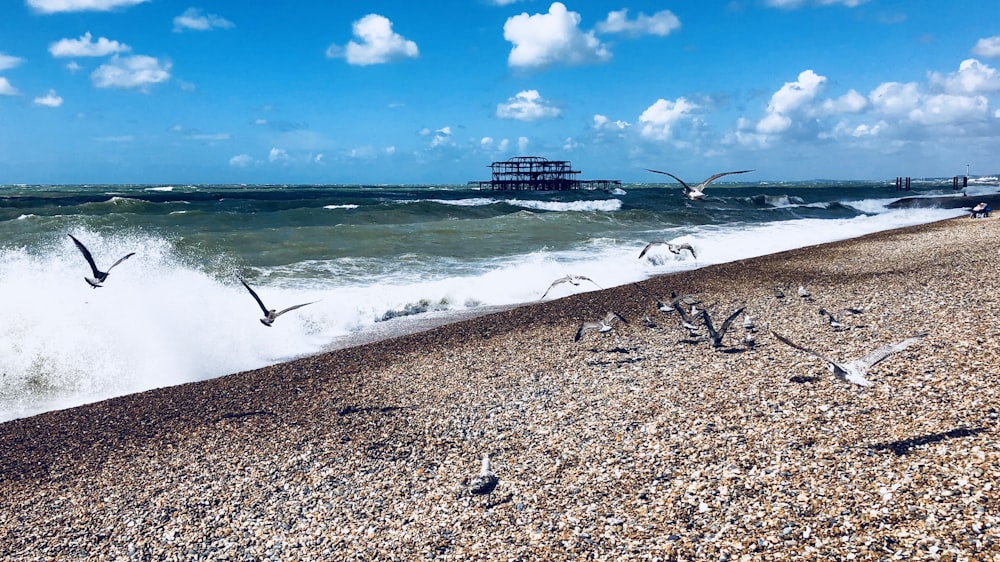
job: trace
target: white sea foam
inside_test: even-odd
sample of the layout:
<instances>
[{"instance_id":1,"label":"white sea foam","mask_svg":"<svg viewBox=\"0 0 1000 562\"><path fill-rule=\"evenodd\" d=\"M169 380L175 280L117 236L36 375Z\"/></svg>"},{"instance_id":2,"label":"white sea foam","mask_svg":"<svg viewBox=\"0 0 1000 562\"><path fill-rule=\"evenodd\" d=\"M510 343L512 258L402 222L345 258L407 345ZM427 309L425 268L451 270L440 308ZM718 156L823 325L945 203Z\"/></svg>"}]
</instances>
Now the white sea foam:
<instances>
[{"instance_id":1,"label":"white sea foam","mask_svg":"<svg viewBox=\"0 0 1000 562\"><path fill-rule=\"evenodd\" d=\"M342 204L340 205L327 205L322 208L330 210L341 209L355 209L359 206L355 204Z\"/></svg>"},{"instance_id":2,"label":"white sea foam","mask_svg":"<svg viewBox=\"0 0 1000 562\"><path fill-rule=\"evenodd\" d=\"M558 202L554 201L538 201L530 200L512 199L505 201L509 204L529 209L549 211L568 211L577 212L598 211L609 212L621 209L622 201L618 199L610 199L606 200Z\"/></svg>"}]
</instances>

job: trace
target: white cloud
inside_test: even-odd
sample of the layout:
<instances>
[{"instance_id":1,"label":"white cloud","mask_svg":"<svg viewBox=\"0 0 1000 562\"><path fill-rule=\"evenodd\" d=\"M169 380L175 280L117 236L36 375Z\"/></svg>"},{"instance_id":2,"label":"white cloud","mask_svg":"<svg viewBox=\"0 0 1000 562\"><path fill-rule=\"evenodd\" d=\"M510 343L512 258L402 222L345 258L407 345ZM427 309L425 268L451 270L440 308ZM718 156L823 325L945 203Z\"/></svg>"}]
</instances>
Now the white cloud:
<instances>
[{"instance_id":1,"label":"white cloud","mask_svg":"<svg viewBox=\"0 0 1000 562\"><path fill-rule=\"evenodd\" d=\"M522 121L535 121L540 119L557 117L561 114L561 110L543 99L537 90L525 90L508 99L506 103L497 104L496 116L505 119L514 119Z\"/></svg>"},{"instance_id":2,"label":"white cloud","mask_svg":"<svg viewBox=\"0 0 1000 562\"><path fill-rule=\"evenodd\" d=\"M1000 74L993 68L974 59L966 59L960 63L959 70L946 76L933 72L928 75L930 84L941 88L946 93L961 95L973 95L983 93L990 93L1000 91Z\"/></svg>"},{"instance_id":3,"label":"white cloud","mask_svg":"<svg viewBox=\"0 0 1000 562\"><path fill-rule=\"evenodd\" d=\"M593 125L594 129L599 130L623 131L631 126L630 123L620 120L612 121L606 116L599 114L595 114L593 117Z\"/></svg>"},{"instance_id":4,"label":"white cloud","mask_svg":"<svg viewBox=\"0 0 1000 562\"><path fill-rule=\"evenodd\" d=\"M186 30L201 31L205 31L213 29L227 29L235 27L232 22L222 17L215 14L204 14L201 9L192 7L184 11L181 15L177 16L173 19L173 31L178 33Z\"/></svg>"},{"instance_id":5,"label":"white cloud","mask_svg":"<svg viewBox=\"0 0 1000 562\"><path fill-rule=\"evenodd\" d=\"M580 14L567 10L564 4L555 1L550 7L548 13L531 15L524 13L508 18L504 25L504 38L514 45L508 57L508 66L534 68L560 64L575 65L607 61L611 58L611 52L595 36L593 31L583 32L578 26L581 20Z\"/></svg>"},{"instance_id":6,"label":"white cloud","mask_svg":"<svg viewBox=\"0 0 1000 562\"><path fill-rule=\"evenodd\" d=\"M867 2L869 0L766 0L766 4L773 7L792 9L800 7L804 4L824 5L842 5L848 7L856 7Z\"/></svg>"},{"instance_id":7,"label":"white cloud","mask_svg":"<svg viewBox=\"0 0 1000 562\"><path fill-rule=\"evenodd\" d=\"M240 154L233 157L229 159L229 165L233 167L244 168L248 167L253 163L253 159L250 155L246 154Z\"/></svg>"},{"instance_id":8,"label":"white cloud","mask_svg":"<svg viewBox=\"0 0 1000 562\"><path fill-rule=\"evenodd\" d=\"M660 98L639 116L639 123L643 137L656 140L666 140L672 137L673 127L682 120L691 118L699 106L683 97L679 97L676 101L670 101Z\"/></svg>"},{"instance_id":9,"label":"white cloud","mask_svg":"<svg viewBox=\"0 0 1000 562\"><path fill-rule=\"evenodd\" d=\"M161 63L157 58L141 55L122 57L115 55L109 62L100 66L90 75L95 86L103 88L119 88L128 89L133 88L145 91L152 85L166 81L170 78L169 70L172 65L168 62Z\"/></svg>"},{"instance_id":10,"label":"white cloud","mask_svg":"<svg viewBox=\"0 0 1000 562\"><path fill-rule=\"evenodd\" d=\"M880 113L889 117L904 118L917 108L921 101L921 94L916 83L910 83L886 82L878 86L869 94L869 98L874 108Z\"/></svg>"},{"instance_id":11,"label":"white cloud","mask_svg":"<svg viewBox=\"0 0 1000 562\"><path fill-rule=\"evenodd\" d=\"M23 63L23 59L18 57L7 55L3 53L0 53L0 71L1 71L17 67L18 66Z\"/></svg>"},{"instance_id":12,"label":"white cloud","mask_svg":"<svg viewBox=\"0 0 1000 562\"><path fill-rule=\"evenodd\" d=\"M944 125L982 121L989 115L989 107L988 100L983 96L965 96L944 94L927 97L920 106L914 109L908 117L913 121L922 125Z\"/></svg>"},{"instance_id":13,"label":"white cloud","mask_svg":"<svg viewBox=\"0 0 1000 562\"><path fill-rule=\"evenodd\" d=\"M49 45L49 53L55 58L76 57L99 57L119 53L127 52L131 50L130 46L100 36L96 42L92 41L92 34L88 31L77 39L64 38Z\"/></svg>"},{"instance_id":14,"label":"white cloud","mask_svg":"<svg viewBox=\"0 0 1000 562\"><path fill-rule=\"evenodd\" d=\"M66 68L70 73L74 74L83 68L75 61L70 61L70 62L66 64Z\"/></svg>"},{"instance_id":15,"label":"white cloud","mask_svg":"<svg viewBox=\"0 0 1000 562\"><path fill-rule=\"evenodd\" d=\"M352 40L344 48L333 44L327 49L326 54L328 58L345 58L349 64L362 66L386 63L407 58L415 58L420 54L416 43L392 31L392 22L386 17L372 13L353 23L353 34L360 42Z\"/></svg>"},{"instance_id":16,"label":"white cloud","mask_svg":"<svg viewBox=\"0 0 1000 562\"><path fill-rule=\"evenodd\" d=\"M272 147L269 152L268 158L269 162L283 162L289 160L289 156L286 150L276 147Z\"/></svg>"},{"instance_id":17,"label":"white cloud","mask_svg":"<svg viewBox=\"0 0 1000 562\"><path fill-rule=\"evenodd\" d=\"M434 137L431 143L431 147L435 147L443 145L451 145L452 141L451 137L452 131L450 126L445 126L435 131Z\"/></svg>"},{"instance_id":18,"label":"white cloud","mask_svg":"<svg viewBox=\"0 0 1000 562\"><path fill-rule=\"evenodd\" d=\"M63 102L63 98L57 95L56 91L50 89L46 95L44 96L37 97L33 100L34 104L53 108L61 106Z\"/></svg>"},{"instance_id":19,"label":"white cloud","mask_svg":"<svg viewBox=\"0 0 1000 562\"><path fill-rule=\"evenodd\" d=\"M979 39L972 50L973 54L980 56L991 58L1000 57L1000 35Z\"/></svg>"},{"instance_id":20,"label":"white cloud","mask_svg":"<svg viewBox=\"0 0 1000 562\"><path fill-rule=\"evenodd\" d=\"M797 80L793 82L787 82L777 91L773 94L767 107L766 114L758 123L756 129L760 133L770 135L779 134L792 128L794 121L793 117L801 113L808 113L805 108L818 96L826 81L826 77L818 75L812 70L807 69L799 74Z\"/></svg>"},{"instance_id":21,"label":"white cloud","mask_svg":"<svg viewBox=\"0 0 1000 562\"><path fill-rule=\"evenodd\" d=\"M518 149L520 154L527 154L530 142L527 137L522 136L518 138Z\"/></svg>"},{"instance_id":22,"label":"white cloud","mask_svg":"<svg viewBox=\"0 0 1000 562\"><path fill-rule=\"evenodd\" d=\"M669 10L663 10L648 16L641 11L634 21L627 19L628 8L610 12L605 20L597 25L597 31L604 33L622 33L633 36L648 35L666 36L673 31L681 27L680 20Z\"/></svg>"},{"instance_id":23,"label":"white cloud","mask_svg":"<svg viewBox=\"0 0 1000 562\"><path fill-rule=\"evenodd\" d=\"M0 95L9 96L13 96L18 94L17 89L12 86L7 78L4 77L0 77Z\"/></svg>"},{"instance_id":24,"label":"white cloud","mask_svg":"<svg viewBox=\"0 0 1000 562\"><path fill-rule=\"evenodd\" d=\"M39 12L47 14L65 12L90 11L108 11L119 8L129 7L146 2L147 0L26 0L27 5Z\"/></svg>"},{"instance_id":25,"label":"white cloud","mask_svg":"<svg viewBox=\"0 0 1000 562\"><path fill-rule=\"evenodd\" d=\"M822 105L824 112L828 114L857 113L861 112L868 107L869 103L867 98L852 88L845 94L834 100L825 100Z\"/></svg>"}]
</instances>

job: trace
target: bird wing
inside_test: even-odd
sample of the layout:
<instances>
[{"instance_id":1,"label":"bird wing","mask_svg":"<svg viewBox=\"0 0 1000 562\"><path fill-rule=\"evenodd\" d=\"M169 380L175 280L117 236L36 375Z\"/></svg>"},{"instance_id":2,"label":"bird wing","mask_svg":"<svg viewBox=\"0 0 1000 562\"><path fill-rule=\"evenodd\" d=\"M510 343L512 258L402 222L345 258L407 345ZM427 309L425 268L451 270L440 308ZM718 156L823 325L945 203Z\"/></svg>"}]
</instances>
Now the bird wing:
<instances>
[{"instance_id":1,"label":"bird wing","mask_svg":"<svg viewBox=\"0 0 1000 562\"><path fill-rule=\"evenodd\" d=\"M540 300L544 299L545 297L551 289L558 285L562 283L569 282L571 278L567 277L564 277L554 280L539 299Z\"/></svg>"},{"instance_id":2,"label":"bird wing","mask_svg":"<svg viewBox=\"0 0 1000 562\"><path fill-rule=\"evenodd\" d=\"M302 307L311 304L318 301L311 301L311 302L294 305L290 307L284 309L274 314L275 318L285 313Z\"/></svg>"},{"instance_id":3,"label":"bird wing","mask_svg":"<svg viewBox=\"0 0 1000 562\"><path fill-rule=\"evenodd\" d=\"M600 327L600 323L590 322L583 322L578 329L574 337L574 341L579 341L583 336L586 332Z\"/></svg>"},{"instance_id":4,"label":"bird wing","mask_svg":"<svg viewBox=\"0 0 1000 562\"><path fill-rule=\"evenodd\" d=\"M672 244L670 245L671 249L675 254L679 254L681 250L688 250L691 254L693 258L697 258L694 248L688 243L675 244L677 245Z\"/></svg>"},{"instance_id":5,"label":"bird wing","mask_svg":"<svg viewBox=\"0 0 1000 562\"><path fill-rule=\"evenodd\" d=\"M740 171L735 171L723 172L712 175L703 182L699 186L702 190L708 185L717 179L729 175L736 174L740 174L750 172L755 170L744 170Z\"/></svg>"},{"instance_id":6,"label":"bird wing","mask_svg":"<svg viewBox=\"0 0 1000 562\"><path fill-rule=\"evenodd\" d=\"M614 311L609 311L604 320L609 326L612 321L616 319L620 320L623 324L628 324L628 320L618 313Z\"/></svg>"},{"instance_id":7,"label":"bird wing","mask_svg":"<svg viewBox=\"0 0 1000 562\"><path fill-rule=\"evenodd\" d=\"M122 262L136 254L135 253L135 251L124 256L117 261L108 268L108 272L109 271Z\"/></svg>"},{"instance_id":8,"label":"bird wing","mask_svg":"<svg viewBox=\"0 0 1000 562\"><path fill-rule=\"evenodd\" d=\"M99 271L90 252L85 245L72 235L70 234L69 236L83 255L91 268L94 276L99 278L103 272Z\"/></svg>"},{"instance_id":9,"label":"bird wing","mask_svg":"<svg viewBox=\"0 0 1000 562\"><path fill-rule=\"evenodd\" d=\"M891 355L897 353L910 346L920 342L928 334L924 333L906 339L898 343L886 345L880 347L856 361L856 363L864 365L865 369L869 368L874 365L880 362Z\"/></svg>"},{"instance_id":10,"label":"bird wing","mask_svg":"<svg viewBox=\"0 0 1000 562\"><path fill-rule=\"evenodd\" d=\"M719 332L719 338L721 339L727 331L735 319L744 311L745 307L741 307L731 314L723 323L720 331ZM706 316L707 319L707 313Z\"/></svg>"},{"instance_id":11,"label":"bird wing","mask_svg":"<svg viewBox=\"0 0 1000 562\"><path fill-rule=\"evenodd\" d=\"M576 276L577 281L578 280L583 280L588 281L593 284L599 289L603 288L591 279L587 277L583 276Z\"/></svg>"},{"instance_id":12,"label":"bird wing","mask_svg":"<svg viewBox=\"0 0 1000 562\"><path fill-rule=\"evenodd\" d=\"M242 277L237 277L243 285L250 293L254 298L265 315L269 314L269 309L265 305L257 294L246 282Z\"/></svg>"},{"instance_id":13,"label":"bird wing","mask_svg":"<svg viewBox=\"0 0 1000 562\"><path fill-rule=\"evenodd\" d=\"M692 191L691 187L685 182L676 176L668 172L661 171L647 168L644 168L648 171L661 174L667 175L671 177L680 183L684 188L685 193Z\"/></svg>"},{"instance_id":14,"label":"bird wing","mask_svg":"<svg viewBox=\"0 0 1000 562\"><path fill-rule=\"evenodd\" d=\"M803 351L821 359L829 364L834 366L838 369L844 371L848 370L836 362L813 350L800 345L777 333L772 330L771 333L780 341L798 350Z\"/></svg>"},{"instance_id":15,"label":"bird wing","mask_svg":"<svg viewBox=\"0 0 1000 562\"><path fill-rule=\"evenodd\" d=\"M638 257L640 259L644 257L645 255L653 246L658 245L667 244L667 242L662 240L655 240L649 242L642 250Z\"/></svg>"}]
</instances>

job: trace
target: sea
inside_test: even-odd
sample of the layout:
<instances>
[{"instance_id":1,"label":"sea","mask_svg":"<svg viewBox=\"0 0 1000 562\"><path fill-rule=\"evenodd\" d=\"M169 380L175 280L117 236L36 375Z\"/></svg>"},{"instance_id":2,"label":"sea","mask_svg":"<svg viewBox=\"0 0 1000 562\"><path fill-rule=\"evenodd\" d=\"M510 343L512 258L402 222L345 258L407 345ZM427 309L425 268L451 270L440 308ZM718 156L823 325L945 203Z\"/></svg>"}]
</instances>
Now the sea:
<instances>
[{"instance_id":1,"label":"sea","mask_svg":"<svg viewBox=\"0 0 1000 562\"><path fill-rule=\"evenodd\" d=\"M703 201L690 201L672 184L625 184L615 189L554 192L505 192L460 185L2 185L0 193L0 422L149 389L217 377L322 352L371 335L402 333L427 320L442 322L494 309L538 302L553 281L569 274L587 276L593 283L555 285L545 300L639 281L653 276L953 217L965 212L957 209L887 209L886 204L903 196L952 194L951 180L914 180L911 191L899 192L891 181L843 181L712 183ZM112 268L104 286L94 289L83 279L93 274L69 234L86 244L102 271L130 252L135 255ZM269 328L258 321L263 312L240 280L241 276L271 309L312 303L282 315ZM675 255L658 245L640 260L640 251L653 239L693 245L697 256ZM973 185L966 192L997 192L997 185Z\"/></svg>"}]
</instances>

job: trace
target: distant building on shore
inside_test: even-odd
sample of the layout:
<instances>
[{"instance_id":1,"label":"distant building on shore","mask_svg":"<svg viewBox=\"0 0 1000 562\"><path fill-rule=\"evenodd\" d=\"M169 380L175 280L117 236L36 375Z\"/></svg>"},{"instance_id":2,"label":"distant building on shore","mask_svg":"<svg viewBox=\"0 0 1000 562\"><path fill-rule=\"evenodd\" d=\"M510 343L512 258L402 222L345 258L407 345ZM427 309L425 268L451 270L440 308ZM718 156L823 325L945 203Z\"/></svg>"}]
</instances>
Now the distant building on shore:
<instances>
[{"instance_id":1,"label":"distant building on shore","mask_svg":"<svg viewBox=\"0 0 1000 562\"><path fill-rule=\"evenodd\" d=\"M545 190L606 189L621 188L621 180L582 180L577 178L581 171L572 169L570 161L555 161L533 156L512 157L505 161L496 161L491 164L492 176L489 181L470 181L468 185L495 190Z\"/></svg>"}]
</instances>

